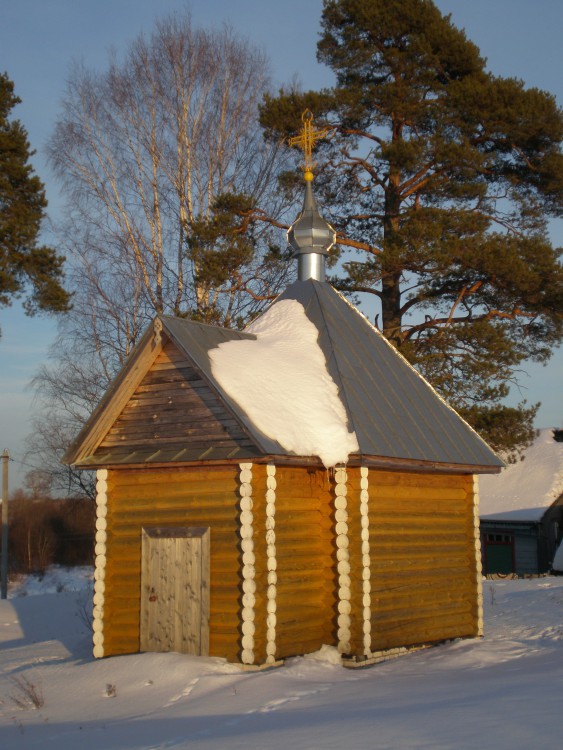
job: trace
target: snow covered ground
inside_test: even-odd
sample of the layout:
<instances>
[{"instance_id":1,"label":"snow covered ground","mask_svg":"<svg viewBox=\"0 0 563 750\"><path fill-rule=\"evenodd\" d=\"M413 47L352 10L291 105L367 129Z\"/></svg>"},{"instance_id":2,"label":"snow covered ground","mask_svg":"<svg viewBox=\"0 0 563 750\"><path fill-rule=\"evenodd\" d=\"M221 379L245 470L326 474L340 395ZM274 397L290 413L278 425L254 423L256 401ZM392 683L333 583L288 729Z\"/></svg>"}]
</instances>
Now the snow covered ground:
<instances>
[{"instance_id":1,"label":"snow covered ground","mask_svg":"<svg viewBox=\"0 0 563 750\"><path fill-rule=\"evenodd\" d=\"M91 640L85 614L89 599L87 570L69 575L57 569L42 581L22 581L7 601L0 601L0 749L150 750L210 749L319 750L414 750L477 749L510 750L560 747L563 727L561 697L563 682L563 577L546 577L528 580L484 581L486 637L482 640L453 642L363 670L349 671L334 662L335 651L327 648L315 658L295 658L279 669L258 673L243 673L219 659L190 657L174 654L148 654L92 660Z\"/></svg>"}]
</instances>

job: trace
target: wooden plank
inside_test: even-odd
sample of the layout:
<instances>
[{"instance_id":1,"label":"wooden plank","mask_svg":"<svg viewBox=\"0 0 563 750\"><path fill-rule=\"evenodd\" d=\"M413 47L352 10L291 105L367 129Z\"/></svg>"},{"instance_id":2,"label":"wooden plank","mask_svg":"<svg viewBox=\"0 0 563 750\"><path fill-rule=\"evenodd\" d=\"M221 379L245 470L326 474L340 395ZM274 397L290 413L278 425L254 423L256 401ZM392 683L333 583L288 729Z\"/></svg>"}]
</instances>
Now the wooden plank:
<instances>
[{"instance_id":1,"label":"wooden plank","mask_svg":"<svg viewBox=\"0 0 563 750\"><path fill-rule=\"evenodd\" d=\"M191 397L190 392L183 392L174 398L159 396L136 396L131 399L115 424L115 426L126 423L151 419L155 414L179 418L189 419L189 413L193 410L197 410L203 418L220 418L221 411L214 412Z\"/></svg>"},{"instance_id":2,"label":"wooden plank","mask_svg":"<svg viewBox=\"0 0 563 750\"><path fill-rule=\"evenodd\" d=\"M197 418L190 415L161 415L153 413L149 415L141 415L136 419L119 420L108 433L103 445L109 445L111 441L137 440L143 437L152 438L155 433L167 438L178 437L198 438L203 439L219 437L225 439L229 437L233 438L244 435L235 421L223 422L213 417L203 417Z\"/></svg>"},{"instance_id":3,"label":"wooden plank","mask_svg":"<svg viewBox=\"0 0 563 750\"><path fill-rule=\"evenodd\" d=\"M141 651L173 651L198 655L207 655L209 642L209 529L194 528L180 535L167 536L175 532L171 529L164 529L162 533L144 528L142 538L141 613Z\"/></svg>"},{"instance_id":4,"label":"wooden plank","mask_svg":"<svg viewBox=\"0 0 563 750\"><path fill-rule=\"evenodd\" d=\"M200 436L195 436L187 434L182 435L182 440L186 444L178 443L178 436L171 436L161 435L157 433L145 438L130 438L124 435L118 436L108 434L104 440L100 445L101 448L110 448L114 446L126 445L132 447L151 447L155 451L168 446L177 447L178 451L184 448L199 449L203 450L212 446L225 448L246 447L251 447L252 443L248 440L244 441L235 440L235 439L220 438L214 435ZM158 440L158 444L152 442Z\"/></svg>"}]
</instances>

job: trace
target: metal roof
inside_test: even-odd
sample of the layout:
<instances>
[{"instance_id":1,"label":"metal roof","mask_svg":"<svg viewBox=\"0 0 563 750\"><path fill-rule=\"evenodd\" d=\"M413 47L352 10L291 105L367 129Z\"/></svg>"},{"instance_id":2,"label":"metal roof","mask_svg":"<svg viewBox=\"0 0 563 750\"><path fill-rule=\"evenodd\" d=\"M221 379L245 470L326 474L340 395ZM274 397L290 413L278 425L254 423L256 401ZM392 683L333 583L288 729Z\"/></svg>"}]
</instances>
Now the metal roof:
<instances>
[{"instance_id":1,"label":"metal roof","mask_svg":"<svg viewBox=\"0 0 563 750\"><path fill-rule=\"evenodd\" d=\"M337 386L348 416L349 428L355 431L361 450L349 459L355 462L359 459L380 464L387 458L421 470L425 465L444 469L448 466L484 472L496 472L504 465L471 427L451 408L363 315L327 283L309 279L292 283L274 302L293 299L302 304L308 317L319 331L319 344L325 355L328 369ZM194 451L162 446L158 448L108 450L105 462L114 464L184 462L272 456L292 456L279 443L263 434L238 405L227 396L213 375L209 352L223 342L256 338L253 334L215 327L179 318L159 316L164 332L192 361L255 445L255 453L248 445L234 456L232 450ZM67 454L66 462L99 465L106 449L100 448L94 457L87 448L89 435L104 412L126 383L136 355L130 359ZM150 345L151 331L147 331L140 345L141 351Z\"/></svg>"},{"instance_id":2,"label":"metal roof","mask_svg":"<svg viewBox=\"0 0 563 750\"><path fill-rule=\"evenodd\" d=\"M283 447L276 441L267 436L258 429L240 406L225 393L214 377L208 352L223 343L229 341L245 339L257 339L254 334L230 330L208 325L196 323L183 319L164 316L160 316L165 330L175 342L193 361L200 370L209 383L216 391L264 454L277 454L282 455L286 453Z\"/></svg>"},{"instance_id":3,"label":"metal roof","mask_svg":"<svg viewBox=\"0 0 563 750\"><path fill-rule=\"evenodd\" d=\"M319 344L325 355L329 372L337 385L348 415L349 427L355 431L362 455L487 467L502 467L503 463L473 429L455 412L366 318L329 284L308 280L294 282L275 300L294 299L302 304L308 317L319 330Z\"/></svg>"},{"instance_id":4,"label":"metal roof","mask_svg":"<svg viewBox=\"0 0 563 750\"><path fill-rule=\"evenodd\" d=\"M362 455L438 463L501 468L503 463L473 429L458 415L365 317L329 284L310 279L294 282L272 303L292 299L302 303L307 316L319 331L319 344L325 355L328 369L339 390L341 399L347 411L350 430L355 430ZM288 453L278 443L259 432L242 410L226 396L212 374L208 351L223 341L254 337L250 334L191 324L181 319L163 318L165 325L176 341L193 359L265 453L283 455Z\"/></svg>"}]
</instances>

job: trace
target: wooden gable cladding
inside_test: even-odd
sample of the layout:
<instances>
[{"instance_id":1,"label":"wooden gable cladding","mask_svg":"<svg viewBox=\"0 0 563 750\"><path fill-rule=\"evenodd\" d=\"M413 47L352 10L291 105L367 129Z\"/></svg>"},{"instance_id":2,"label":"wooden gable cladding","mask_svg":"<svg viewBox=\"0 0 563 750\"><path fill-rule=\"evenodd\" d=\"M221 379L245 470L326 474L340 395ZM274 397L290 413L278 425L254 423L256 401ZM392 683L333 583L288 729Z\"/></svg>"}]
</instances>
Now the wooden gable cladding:
<instances>
[{"instance_id":1,"label":"wooden gable cladding","mask_svg":"<svg viewBox=\"0 0 563 750\"><path fill-rule=\"evenodd\" d=\"M245 448L250 449L254 447L252 442L218 396L206 382L195 366L172 342L168 341L99 445L97 453L122 447L129 449L153 448L155 450L176 448L180 451L185 448L205 450L213 447L227 449Z\"/></svg>"}]
</instances>

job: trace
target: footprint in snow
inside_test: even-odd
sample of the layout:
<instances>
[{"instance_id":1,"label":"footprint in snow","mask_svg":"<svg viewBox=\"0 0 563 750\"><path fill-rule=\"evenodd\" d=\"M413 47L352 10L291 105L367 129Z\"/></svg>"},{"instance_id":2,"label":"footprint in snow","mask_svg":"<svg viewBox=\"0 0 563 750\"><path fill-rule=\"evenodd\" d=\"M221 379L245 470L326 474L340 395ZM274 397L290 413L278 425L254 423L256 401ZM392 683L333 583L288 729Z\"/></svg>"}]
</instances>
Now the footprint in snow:
<instances>
[{"instance_id":1,"label":"footprint in snow","mask_svg":"<svg viewBox=\"0 0 563 750\"><path fill-rule=\"evenodd\" d=\"M194 678L186 687L181 693L171 698L165 706L169 706L173 704L182 698L187 697L191 693L195 686L199 682L199 678Z\"/></svg>"},{"instance_id":2,"label":"footprint in snow","mask_svg":"<svg viewBox=\"0 0 563 750\"><path fill-rule=\"evenodd\" d=\"M289 696L270 701L259 708L248 711L247 714L260 713L266 713L278 710L279 708L288 703L297 701L304 697L317 694L328 690L328 686L322 686L315 690L307 691L299 691Z\"/></svg>"}]
</instances>

